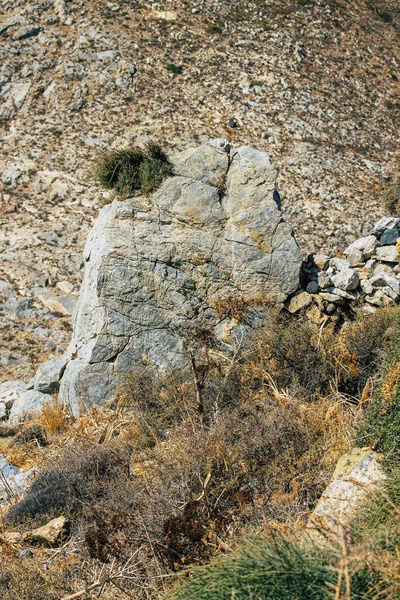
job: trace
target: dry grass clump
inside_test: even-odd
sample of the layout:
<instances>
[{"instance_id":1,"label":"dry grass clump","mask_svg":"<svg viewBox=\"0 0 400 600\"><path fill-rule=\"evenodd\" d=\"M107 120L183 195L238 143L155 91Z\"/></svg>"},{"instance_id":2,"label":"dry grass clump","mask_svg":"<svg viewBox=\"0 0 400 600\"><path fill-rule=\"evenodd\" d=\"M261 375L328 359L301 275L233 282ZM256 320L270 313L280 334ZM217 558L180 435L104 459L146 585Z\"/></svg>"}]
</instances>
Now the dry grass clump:
<instances>
[{"instance_id":1,"label":"dry grass clump","mask_svg":"<svg viewBox=\"0 0 400 600\"><path fill-rule=\"evenodd\" d=\"M49 404L45 406L39 418L39 422L43 425L45 429L48 434L53 435L59 434L67 430L70 421L70 417L66 411L65 407L58 402L54 402L53 404Z\"/></svg>"},{"instance_id":2,"label":"dry grass clump","mask_svg":"<svg viewBox=\"0 0 400 600\"><path fill-rule=\"evenodd\" d=\"M165 178L173 173L172 166L163 150L157 144L149 143L144 149L138 148L130 148L105 152L98 158L95 170L96 177L102 187L109 190L113 190L125 199L138 191L148 194L157 189Z\"/></svg>"}]
</instances>

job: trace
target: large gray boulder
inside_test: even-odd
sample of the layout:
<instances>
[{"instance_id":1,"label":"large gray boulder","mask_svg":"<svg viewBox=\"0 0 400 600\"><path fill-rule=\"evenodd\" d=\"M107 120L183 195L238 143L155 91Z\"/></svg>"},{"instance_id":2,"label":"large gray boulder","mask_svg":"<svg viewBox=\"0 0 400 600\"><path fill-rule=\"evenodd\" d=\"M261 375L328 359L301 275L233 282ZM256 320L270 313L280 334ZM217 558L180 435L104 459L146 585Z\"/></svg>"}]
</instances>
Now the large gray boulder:
<instances>
[{"instance_id":1,"label":"large gray boulder","mask_svg":"<svg viewBox=\"0 0 400 600\"><path fill-rule=\"evenodd\" d=\"M274 197L276 174L267 154L247 147L231 150L225 141L218 141L177 155L174 163L176 176L167 179L151 198L139 196L123 201L117 199L101 210L85 247L86 270L74 319L73 337L67 353L68 362L60 384L60 398L76 415L96 403L103 403L111 398L123 374L144 361L167 370L178 368L186 359L181 329L193 325L205 326L218 336L234 329L239 324L214 308L229 298L247 303L250 308L268 302L281 303L298 288L302 255L291 228L283 219Z\"/></svg>"}]
</instances>

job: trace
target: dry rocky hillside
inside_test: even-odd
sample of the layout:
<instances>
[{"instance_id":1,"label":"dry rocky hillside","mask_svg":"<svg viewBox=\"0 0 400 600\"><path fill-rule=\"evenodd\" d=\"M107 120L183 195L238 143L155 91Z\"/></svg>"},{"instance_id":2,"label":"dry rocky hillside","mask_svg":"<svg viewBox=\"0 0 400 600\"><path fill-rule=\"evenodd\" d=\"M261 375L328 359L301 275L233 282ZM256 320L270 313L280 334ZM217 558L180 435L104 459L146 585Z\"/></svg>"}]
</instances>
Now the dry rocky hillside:
<instances>
[{"instance_id":1,"label":"dry rocky hillside","mask_svg":"<svg viewBox=\"0 0 400 600\"><path fill-rule=\"evenodd\" d=\"M348 2L343 0L207 1L162 1L76 2L61 0L2 0L0 4L0 111L2 143L0 149L0 255L1 379L29 379L42 359L62 354L70 337L70 317L82 278L82 252L85 239L104 198L91 176L91 164L100 150L155 139L171 153L219 137L228 137L234 146L249 145L269 153L279 173L277 184L285 217L293 225L300 245L308 251L336 252L364 233L381 217L380 196L397 168L399 106L399 8L397 0Z\"/></svg>"}]
</instances>

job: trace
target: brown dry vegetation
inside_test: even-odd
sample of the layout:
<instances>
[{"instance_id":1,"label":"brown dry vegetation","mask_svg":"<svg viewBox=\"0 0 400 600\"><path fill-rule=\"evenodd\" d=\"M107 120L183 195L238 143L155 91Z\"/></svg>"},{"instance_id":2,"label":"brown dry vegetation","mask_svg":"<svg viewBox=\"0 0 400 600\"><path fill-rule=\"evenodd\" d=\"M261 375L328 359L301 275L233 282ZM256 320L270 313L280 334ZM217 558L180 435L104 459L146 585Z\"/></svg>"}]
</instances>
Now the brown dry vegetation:
<instances>
[{"instance_id":1,"label":"brown dry vegetation","mask_svg":"<svg viewBox=\"0 0 400 600\"><path fill-rule=\"evenodd\" d=\"M287 317L271 311L265 325L221 364L219 353L209 348L202 392L204 415L200 415L192 371L165 376L146 369L133 373L118 393L111 408L96 408L76 422L57 406L49 407L31 433L13 445L24 453L34 447L43 465L25 497L5 514L6 530L26 531L62 514L71 521L71 537L59 552L34 549L34 558L21 563L16 547L1 544L0 585L2 599L48 600L76 592L102 577L110 580L99 597L158 598L168 589L171 574L186 565L204 563L219 554L229 553L252 532L301 527L329 480L337 458L353 444L364 407L368 406L388 343L393 336L396 310L388 309L346 325L339 334L318 329L303 318ZM199 369L205 364L197 347ZM40 578L35 572L47 565Z\"/></svg>"}]
</instances>

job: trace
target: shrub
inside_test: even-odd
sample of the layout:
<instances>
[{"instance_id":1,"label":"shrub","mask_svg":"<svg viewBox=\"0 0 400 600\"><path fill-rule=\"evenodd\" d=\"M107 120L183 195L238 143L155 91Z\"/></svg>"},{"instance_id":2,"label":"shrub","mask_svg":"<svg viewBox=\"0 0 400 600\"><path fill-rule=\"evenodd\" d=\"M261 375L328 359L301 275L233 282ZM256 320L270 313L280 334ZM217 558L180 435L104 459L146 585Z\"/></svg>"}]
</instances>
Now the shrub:
<instances>
[{"instance_id":1,"label":"shrub","mask_svg":"<svg viewBox=\"0 0 400 600\"><path fill-rule=\"evenodd\" d=\"M366 6L372 11L383 21L387 23L393 23L393 16L390 12L386 10L382 3L378 0L366 0Z\"/></svg>"},{"instance_id":2,"label":"shrub","mask_svg":"<svg viewBox=\"0 0 400 600\"><path fill-rule=\"evenodd\" d=\"M367 383L376 376L383 364L387 350L396 331L396 322L399 312L398 308L392 308L381 309L372 315L364 315L351 322L347 323L335 340L333 350L331 354L340 391L356 398L360 398Z\"/></svg>"},{"instance_id":3,"label":"shrub","mask_svg":"<svg viewBox=\"0 0 400 600\"><path fill-rule=\"evenodd\" d=\"M387 454L389 459L400 460L400 316L395 323L395 330L386 359L381 380L381 385L366 410L364 419L360 428L360 445L368 444Z\"/></svg>"},{"instance_id":4,"label":"shrub","mask_svg":"<svg viewBox=\"0 0 400 600\"><path fill-rule=\"evenodd\" d=\"M148 194L156 190L166 177L172 175L172 166L163 150L157 144L149 143L144 150L137 148L131 148L114 151L109 151L102 154L97 161L96 170L96 176L101 186L106 189L112 189L123 197L128 197L138 191Z\"/></svg>"},{"instance_id":5,"label":"shrub","mask_svg":"<svg viewBox=\"0 0 400 600\"><path fill-rule=\"evenodd\" d=\"M400 176L398 176L395 181L386 191L383 197L382 202L383 208L391 215L395 215L395 216L400 214Z\"/></svg>"},{"instance_id":6,"label":"shrub","mask_svg":"<svg viewBox=\"0 0 400 600\"><path fill-rule=\"evenodd\" d=\"M108 495L112 486L116 486L118 480L127 478L129 459L128 451L115 447L108 447L86 442L66 446L58 456L54 457L39 474L21 501L9 509L6 518L8 522L17 523L29 518L41 521L63 515L72 518L86 509L95 509L102 499L109 499Z\"/></svg>"},{"instance_id":7,"label":"shrub","mask_svg":"<svg viewBox=\"0 0 400 600\"><path fill-rule=\"evenodd\" d=\"M290 315L280 314L273 310L270 310L260 329L255 332L251 340L253 350L247 356L243 371L259 372L259 377L271 377L279 390L283 390L293 397L311 399L317 391L323 391L329 384L331 372L327 350L328 340L324 343L320 342L318 335L318 329L305 317L294 318Z\"/></svg>"},{"instance_id":8,"label":"shrub","mask_svg":"<svg viewBox=\"0 0 400 600\"><path fill-rule=\"evenodd\" d=\"M172 63L171 63L166 66L168 71L174 74L182 74L183 70L183 66L181 65L179 65L179 66Z\"/></svg>"},{"instance_id":9,"label":"shrub","mask_svg":"<svg viewBox=\"0 0 400 600\"><path fill-rule=\"evenodd\" d=\"M212 24L208 26L206 31L210 34L222 34L223 30L219 25L215 24Z\"/></svg>"},{"instance_id":10,"label":"shrub","mask_svg":"<svg viewBox=\"0 0 400 600\"><path fill-rule=\"evenodd\" d=\"M241 546L237 552L224 559L215 561L209 565L196 568L180 579L180 584L170 596L171 600L230 600L234 598L242 600L300 600L336 598L352 598L360 600L373 600L379 597L389 600L397 600L400 596L400 565L398 559L400 544L399 510L400 506L400 465L398 461L391 470L382 490L378 490L365 509L352 533L353 540L344 540L345 552L333 543L316 546L306 536L273 534L268 537L251 539Z\"/></svg>"}]
</instances>

